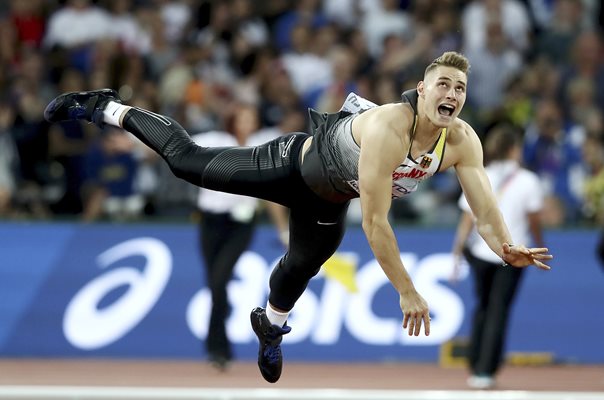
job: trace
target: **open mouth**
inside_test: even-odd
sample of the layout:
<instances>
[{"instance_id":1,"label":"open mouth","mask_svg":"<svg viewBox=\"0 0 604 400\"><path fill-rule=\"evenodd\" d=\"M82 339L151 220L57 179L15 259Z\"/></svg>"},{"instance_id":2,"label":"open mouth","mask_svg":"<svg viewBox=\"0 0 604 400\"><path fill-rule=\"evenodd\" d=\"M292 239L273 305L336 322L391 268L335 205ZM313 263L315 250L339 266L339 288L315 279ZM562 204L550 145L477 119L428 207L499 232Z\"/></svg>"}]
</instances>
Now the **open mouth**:
<instances>
[{"instance_id":1,"label":"open mouth","mask_svg":"<svg viewBox=\"0 0 604 400\"><path fill-rule=\"evenodd\" d=\"M439 114L446 116L452 116L455 110L455 107L451 105L447 104L443 104L439 106L438 109Z\"/></svg>"}]
</instances>

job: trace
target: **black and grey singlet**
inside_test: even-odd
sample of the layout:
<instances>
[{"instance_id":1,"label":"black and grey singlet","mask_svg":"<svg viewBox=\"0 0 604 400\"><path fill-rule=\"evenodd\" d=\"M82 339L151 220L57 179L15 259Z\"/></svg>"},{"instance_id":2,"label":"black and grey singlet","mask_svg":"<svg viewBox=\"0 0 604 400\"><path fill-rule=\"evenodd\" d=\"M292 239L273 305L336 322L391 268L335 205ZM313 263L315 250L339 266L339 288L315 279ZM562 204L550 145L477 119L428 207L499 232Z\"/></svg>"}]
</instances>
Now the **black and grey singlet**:
<instances>
[{"instance_id":1,"label":"black and grey singlet","mask_svg":"<svg viewBox=\"0 0 604 400\"><path fill-rule=\"evenodd\" d=\"M360 148L354 140L352 133L352 121L361 113L377 105L355 94L351 93L347 98L342 110L336 113L320 113L310 108L311 130L313 141L305 156L301 170L304 181L314 192L324 199L334 202L344 202L359 196L358 167L360 152ZM446 141L446 128L443 128L439 137L430 151L413 160L408 152L404 161L392 172L392 198L398 198L417 189L419 182L435 174L439 169L442 162ZM410 104L415 112L417 108L417 90L410 90L402 93L402 101ZM414 121L410 134L413 138L417 116Z\"/></svg>"}]
</instances>

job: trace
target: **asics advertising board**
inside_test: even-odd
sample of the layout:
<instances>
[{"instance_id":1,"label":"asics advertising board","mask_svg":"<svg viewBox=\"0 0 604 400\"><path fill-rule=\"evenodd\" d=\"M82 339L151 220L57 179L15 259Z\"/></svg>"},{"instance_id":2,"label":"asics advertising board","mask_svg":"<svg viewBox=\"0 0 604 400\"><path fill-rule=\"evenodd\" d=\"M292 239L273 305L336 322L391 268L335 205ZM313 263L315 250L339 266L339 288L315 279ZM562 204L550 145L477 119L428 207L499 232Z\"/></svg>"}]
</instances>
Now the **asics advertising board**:
<instances>
[{"instance_id":1,"label":"asics advertising board","mask_svg":"<svg viewBox=\"0 0 604 400\"><path fill-rule=\"evenodd\" d=\"M19 224L0 224L2 262L0 266L0 355L7 357L203 358L211 300L197 243L197 228L187 225L135 225ZM284 337L284 351L288 360L313 361L437 361L441 344L455 338L467 336L473 307L472 284L466 268L457 283L450 283L453 262L449 252L453 238L453 230L413 229L396 229L402 258L418 289L431 306L431 336L409 337L402 328L402 316L397 295L374 258L360 228L350 228L337 254L312 281L288 320L293 332ZM597 231L548 231L546 241L555 257L551 271L528 270L512 314L508 344L508 351L552 353L557 360L589 363L604 362L600 333L604 330L604 319L600 309L604 303L604 274L594 255ZM283 251L272 229L260 227L249 250L240 259L228 288L232 308L227 327L237 358L254 361L257 351L256 339L249 324L249 313L255 306L265 306L270 272ZM579 330L571 321L590 321Z\"/></svg>"}]
</instances>

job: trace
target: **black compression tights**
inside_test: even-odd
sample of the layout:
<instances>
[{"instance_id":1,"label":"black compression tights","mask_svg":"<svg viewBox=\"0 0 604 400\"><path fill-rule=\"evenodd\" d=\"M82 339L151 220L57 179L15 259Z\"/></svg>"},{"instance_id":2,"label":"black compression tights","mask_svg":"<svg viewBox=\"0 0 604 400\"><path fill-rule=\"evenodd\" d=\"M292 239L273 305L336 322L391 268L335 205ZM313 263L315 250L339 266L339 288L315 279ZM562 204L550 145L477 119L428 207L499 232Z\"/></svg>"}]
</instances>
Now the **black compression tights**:
<instances>
[{"instance_id":1,"label":"black compression tights","mask_svg":"<svg viewBox=\"0 0 604 400\"><path fill-rule=\"evenodd\" d=\"M315 195L304 182L301 176L298 162L300 150L307 135L302 133L286 135L256 147L227 147L205 148L195 144L184 129L174 119L132 107L123 118L123 128L130 132L163 157L176 176L198 186L214 190L255 197L278 203L290 208L290 247L271 274L270 283L271 291L269 301L277 308L289 311L306 288L308 282L319 270L322 264L335 252L341 241L345 228L345 219L348 203L337 204L328 202Z\"/></svg>"}]
</instances>

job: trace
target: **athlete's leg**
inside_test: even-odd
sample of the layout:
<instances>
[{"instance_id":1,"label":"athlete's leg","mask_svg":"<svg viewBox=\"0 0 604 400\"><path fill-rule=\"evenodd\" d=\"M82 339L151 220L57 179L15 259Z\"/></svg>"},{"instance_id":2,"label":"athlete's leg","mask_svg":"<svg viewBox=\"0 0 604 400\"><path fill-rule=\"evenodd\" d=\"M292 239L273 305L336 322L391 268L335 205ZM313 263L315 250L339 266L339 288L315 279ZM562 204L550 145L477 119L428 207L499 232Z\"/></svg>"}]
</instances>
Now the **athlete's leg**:
<instances>
[{"instance_id":1,"label":"athlete's leg","mask_svg":"<svg viewBox=\"0 0 604 400\"><path fill-rule=\"evenodd\" d=\"M310 279L318 273L321 267L335 252L340 244L345 232L346 221L345 220L348 203L340 204L325 203L320 209L320 214L314 206L308 203L308 208L294 207L290 214L290 247L271 274L269 301L270 305L280 311L290 311L306 288Z\"/></svg>"},{"instance_id":2,"label":"athlete's leg","mask_svg":"<svg viewBox=\"0 0 604 400\"><path fill-rule=\"evenodd\" d=\"M258 147L204 148L195 144L183 127L171 118L133 107L123 105L113 90L100 90L89 92L75 92L62 95L53 100L45 109L45 118L51 122L73 119L87 120L101 126L107 124L119 126L130 132L164 158L175 175L193 184L215 190L261 198L288 206L296 191L295 187L301 180L289 178L298 170L298 156L305 134L300 134L285 136Z\"/></svg>"},{"instance_id":3,"label":"athlete's leg","mask_svg":"<svg viewBox=\"0 0 604 400\"><path fill-rule=\"evenodd\" d=\"M322 265L336 250L340 243L345 231L345 217L348 203L334 204L319 200L310 191L304 193L299 202L292 207L290 215L290 246L286 255L281 259L271 275L270 284L269 304L266 310L260 307L253 310L250 316L253 329L259 340L258 365L262 375L268 382L277 382L282 371L282 358L281 346L282 336L291 330L285 324L288 314L304 291L311 278L316 275Z\"/></svg>"},{"instance_id":4,"label":"athlete's leg","mask_svg":"<svg viewBox=\"0 0 604 400\"><path fill-rule=\"evenodd\" d=\"M196 185L204 188L266 199L289 206L287 199L291 197L292 173L298 169L298 151L306 135L298 134L283 136L258 147L231 147L211 148L201 147L195 144L184 129L173 119L157 115L133 107L125 114L122 124L125 129L146 142L151 142L153 147L166 161L176 176Z\"/></svg>"}]
</instances>

